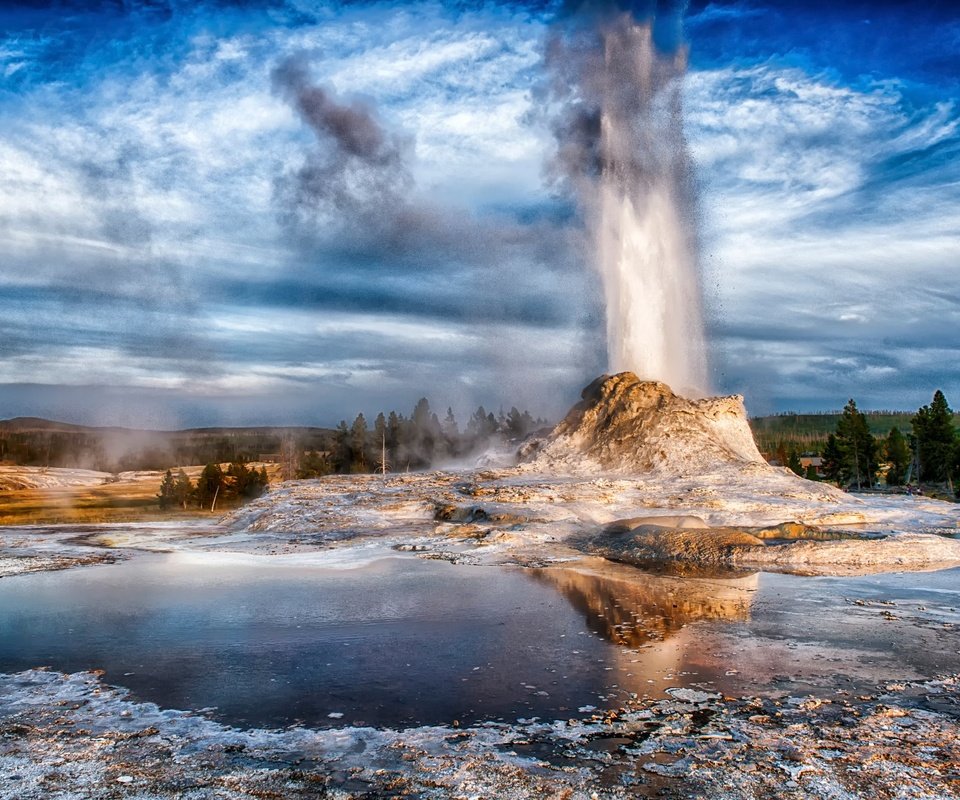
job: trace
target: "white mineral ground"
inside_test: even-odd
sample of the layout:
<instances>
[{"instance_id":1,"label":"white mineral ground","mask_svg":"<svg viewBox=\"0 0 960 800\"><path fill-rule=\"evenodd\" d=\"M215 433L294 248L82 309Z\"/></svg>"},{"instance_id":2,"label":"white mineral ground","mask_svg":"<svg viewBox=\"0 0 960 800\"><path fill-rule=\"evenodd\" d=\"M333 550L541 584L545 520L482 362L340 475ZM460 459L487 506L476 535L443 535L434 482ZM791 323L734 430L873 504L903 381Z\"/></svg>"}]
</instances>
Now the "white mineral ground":
<instances>
[{"instance_id":1,"label":"white mineral ground","mask_svg":"<svg viewBox=\"0 0 960 800\"><path fill-rule=\"evenodd\" d=\"M631 568L597 558L672 568L678 576L663 576L675 613L644 624L671 627L671 644L654 654L664 673L680 668L679 650L697 651L682 598L696 606L689 619L746 620L756 574L712 583L704 568L839 574L935 569L960 564L960 506L919 497L850 495L766 465L756 451L739 397L688 401L627 373L596 381L550 437L524 445L519 466L401 475L340 476L280 484L264 497L217 522L0 528L0 576L137 557L141 551L174 552L176 558L352 568L398 550L455 563L528 566L572 601L604 615L608 638L623 645L627 665L639 634L609 609L644 605L651 583L630 585ZM389 730L362 729L265 731L232 729L201 716L134 702L93 675L34 671L0 677L0 798L201 798L398 796L445 797L865 797L960 797L960 694L955 677L899 674L896 685L872 675L854 694L835 686L816 698L772 693L749 683L740 699L686 689L629 699L620 710L585 720ZM607 603L592 581L602 572L607 587L618 580L618 603ZM937 636L957 636L952 623L936 623ZM901 625L906 637L915 623L904 619L880 624Z\"/></svg>"}]
</instances>

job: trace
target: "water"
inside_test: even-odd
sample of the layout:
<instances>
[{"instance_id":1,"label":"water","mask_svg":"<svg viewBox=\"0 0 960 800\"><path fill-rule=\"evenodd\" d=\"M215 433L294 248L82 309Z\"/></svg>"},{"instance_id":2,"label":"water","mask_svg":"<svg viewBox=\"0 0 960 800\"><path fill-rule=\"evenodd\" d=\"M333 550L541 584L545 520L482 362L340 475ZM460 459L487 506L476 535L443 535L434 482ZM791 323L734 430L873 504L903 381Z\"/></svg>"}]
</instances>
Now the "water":
<instances>
[{"instance_id":1,"label":"water","mask_svg":"<svg viewBox=\"0 0 960 800\"><path fill-rule=\"evenodd\" d=\"M179 709L210 708L217 719L240 726L277 727L299 722L314 726L464 724L490 719L571 718L623 703L631 693L659 698L668 687L685 686L737 694L770 690L825 694L878 680L912 679L960 671L959 571L839 579L759 574L709 579L653 575L596 560L574 569L477 568L407 557L387 559L356 569L278 566L265 557L248 564L174 555L142 557L115 565L19 576L0 580L0 672L44 666L67 672L102 668L105 682L130 688L136 698Z\"/></svg>"},{"instance_id":2,"label":"water","mask_svg":"<svg viewBox=\"0 0 960 800\"><path fill-rule=\"evenodd\" d=\"M565 46L553 45L549 59L556 78L554 93L565 109L555 129L558 136L558 165L577 192L589 229L589 246L603 283L606 310L608 366L612 372L632 371L642 379L663 381L685 396L702 396L709 390L696 233L692 168L683 128L682 83L686 68L686 50L682 46L672 53L659 52L653 41L652 22L637 22L630 14L600 17L590 35L573 35Z\"/></svg>"},{"instance_id":3,"label":"water","mask_svg":"<svg viewBox=\"0 0 960 800\"><path fill-rule=\"evenodd\" d=\"M4 579L0 584L0 671L9 672L44 665L63 671L105 669L104 681L131 688L138 698L177 708L216 707L215 716L234 724L271 727L302 721L312 725L371 723L396 726L542 715L554 717L577 715L578 707L622 700L626 686L607 671L617 647L588 632L581 615L552 588L521 569L473 568L411 558L386 559L359 570L198 564L170 555L120 564Z\"/></svg>"},{"instance_id":4,"label":"water","mask_svg":"<svg viewBox=\"0 0 960 800\"><path fill-rule=\"evenodd\" d=\"M649 24L637 24L625 16L604 32L600 152L603 164L592 205L598 209L594 232L597 259L606 295L609 368L614 372L632 370L642 379L663 381L681 393L700 396L707 387L703 319L688 186L689 162L683 131L680 94L685 62L682 51L670 57L656 52Z\"/></svg>"}]
</instances>

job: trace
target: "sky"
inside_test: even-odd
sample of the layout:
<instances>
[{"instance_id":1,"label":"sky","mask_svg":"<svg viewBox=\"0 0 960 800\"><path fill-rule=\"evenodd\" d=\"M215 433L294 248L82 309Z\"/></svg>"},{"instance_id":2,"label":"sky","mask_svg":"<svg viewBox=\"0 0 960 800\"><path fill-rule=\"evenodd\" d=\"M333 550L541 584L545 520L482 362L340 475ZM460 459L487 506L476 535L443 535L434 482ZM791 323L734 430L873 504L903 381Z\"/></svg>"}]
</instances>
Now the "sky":
<instances>
[{"instance_id":1,"label":"sky","mask_svg":"<svg viewBox=\"0 0 960 800\"><path fill-rule=\"evenodd\" d=\"M4 4L0 10L0 418L27 415L87 423L169 428L222 424L332 424L359 411L410 410L421 395L464 416L478 404L528 407L535 414L558 417L606 366L602 287L579 244L584 220L548 173L557 145L544 104L545 48L552 31L587 12L573 2L380 2L120 0L113 2ZM940 388L960 407L960 14L947 3L815 3L790 0L739 0L686 5L675 42L690 51L683 91L684 131L692 158L712 389L745 396L749 413L837 409L853 396L861 408L915 409Z\"/></svg>"}]
</instances>

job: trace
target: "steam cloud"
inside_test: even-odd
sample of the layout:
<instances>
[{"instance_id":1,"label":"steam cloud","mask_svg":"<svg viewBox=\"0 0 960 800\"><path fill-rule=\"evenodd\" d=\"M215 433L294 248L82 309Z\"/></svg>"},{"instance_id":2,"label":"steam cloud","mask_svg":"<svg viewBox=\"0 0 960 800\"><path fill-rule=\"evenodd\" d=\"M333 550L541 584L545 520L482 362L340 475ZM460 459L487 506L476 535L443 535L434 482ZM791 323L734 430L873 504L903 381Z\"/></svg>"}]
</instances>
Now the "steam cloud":
<instances>
[{"instance_id":1,"label":"steam cloud","mask_svg":"<svg viewBox=\"0 0 960 800\"><path fill-rule=\"evenodd\" d=\"M558 109L552 121L558 150L551 166L553 179L575 196L585 216L594 261L603 281L606 302L608 366L612 371L632 370L644 379L664 381L685 394L703 394L707 387L702 305L693 220L694 200L690 177L690 162L683 133L681 91L687 56L683 47L665 53L654 44L654 18L639 22L629 13L593 9L559 24L547 46L546 61L550 77L548 100ZM676 11L668 13L666 23L676 25Z\"/></svg>"}]
</instances>

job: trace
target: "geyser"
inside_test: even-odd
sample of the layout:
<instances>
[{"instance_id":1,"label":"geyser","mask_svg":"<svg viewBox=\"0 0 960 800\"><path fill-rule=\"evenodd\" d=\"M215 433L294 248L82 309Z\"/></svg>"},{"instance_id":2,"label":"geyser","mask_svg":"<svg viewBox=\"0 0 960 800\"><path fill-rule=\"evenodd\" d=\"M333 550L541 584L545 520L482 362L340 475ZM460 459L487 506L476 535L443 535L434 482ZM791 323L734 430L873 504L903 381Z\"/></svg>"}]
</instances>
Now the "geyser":
<instances>
[{"instance_id":1,"label":"geyser","mask_svg":"<svg viewBox=\"0 0 960 800\"><path fill-rule=\"evenodd\" d=\"M633 373L600 376L582 391L582 399L545 438L527 440L518 454L521 461L530 463L540 471L550 473L613 473L635 475L655 473L665 476L705 474L731 468L755 475L773 470L766 463L757 449L749 426L741 395L690 400L675 394L662 382L642 381Z\"/></svg>"},{"instance_id":2,"label":"geyser","mask_svg":"<svg viewBox=\"0 0 960 800\"><path fill-rule=\"evenodd\" d=\"M686 395L701 396L708 390L700 284L693 226L693 194L690 178L690 162L683 133L681 92L687 52L680 46L671 53L660 52L655 44L652 22L639 22L627 14L593 18L590 25L559 35L549 47L547 60L553 75L552 96L564 105L554 128L559 143L557 163L581 205L588 226L589 248L603 282L606 308L608 367L611 372L631 371L644 380L663 381Z\"/></svg>"}]
</instances>

